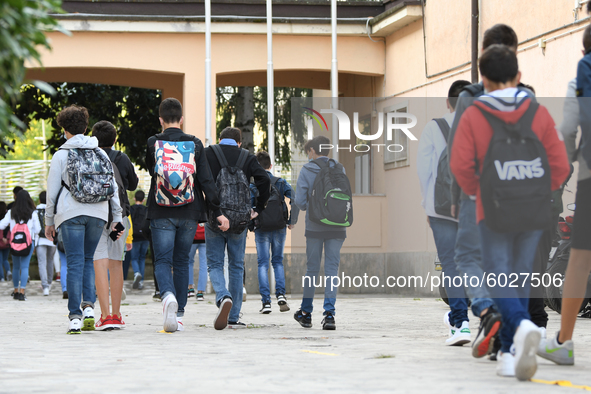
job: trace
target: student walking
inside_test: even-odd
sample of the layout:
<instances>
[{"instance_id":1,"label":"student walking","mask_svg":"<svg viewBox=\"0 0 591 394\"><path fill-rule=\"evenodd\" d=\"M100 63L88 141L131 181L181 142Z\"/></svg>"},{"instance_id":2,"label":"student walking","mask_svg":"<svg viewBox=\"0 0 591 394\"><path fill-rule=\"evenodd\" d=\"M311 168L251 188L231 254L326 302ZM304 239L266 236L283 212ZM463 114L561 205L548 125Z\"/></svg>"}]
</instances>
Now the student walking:
<instances>
[{"instance_id":1,"label":"student walking","mask_svg":"<svg viewBox=\"0 0 591 394\"><path fill-rule=\"evenodd\" d=\"M527 380L535 374L537 366L535 353L542 335L536 325L531 322L528 307L530 285L527 280L518 287L502 286L501 278L512 275L531 274L535 252L543 229L549 226L551 218L551 191L559 188L569 174L570 169L561 135L556 131L553 121L546 108L532 101L525 92L517 90L520 75L515 51L503 45L492 45L484 52L478 64L486 93L466 110L459 123L450 163L451 169L463 191L468 195L476 195L477 221L480 234L484 271L498 282L487 285L502 316L501 347L496 373L501 376L514 376L521 380Z\"/></svg>"},{"instance_id":2,"label":"student walking","mask_svg":"<svg viewBox=\"0 0 591 394\"><path fill-rule=\"evenodd\" d=\"M35 241L39 273L43 290L43 295L48 296L50 291L54 272L54 256L57 249L53 242L48 240L45 235L45 220L46 198L46 191L42 191L39 195L40 204L36 208L36 214L40 223L40 231L35 234Z\"/></svg>"},{"instance_id":3,"label":"student walking","mask_svg":"<svg viewBox=\"0 0 591 394\"><path fill-rule=\"evenodd\" d=\"M9 241L13 264L13 277L12 277L14 288L12 295L15 300L26 301L25 290L29 275L29 267L30 261L35 245L35 236L41 229L40 223L36 214L36 208L34 203L29 194L26 190L19 191L11 208L0 222L0 231L10 227L10 239Z\"/></svg>"},{"instance_id":4,"label":"student walking","mask_svg":"<svg viewBox=\"0 0 591 394\"><path fill-rule=\"evenodd\" d=\"M112 216L111 231L113 231L122 220L117 184L113 176L113 168L107 153L98 148L98 138L85 136L89 117L86 108L74 105L64 109L58 114L57 122L63 130L66 141L53 156L48 177L46 216L46 237L52 242L58 229L63 243L67 261L67 285L69 320L68 334L79 334L83 331L94 330L94 304L96 300L94 267L93 263L95 251L109 217L109 211ZM81 173L90 171L95 172L97 168L101 171L90 178Z\"/></svg>"},{"instance_id":5,"label":"student walking","mask_svg":"<svg viewBox=\"0 0 591 394\"><path fill-rule=\"evenodd\" d=\"M284 249L286 234L286 227L292 228L290 213L285 202L285 197L289 198L291 205L292 197L292 188L285 179L273 176L271 172L272 165L269 154L264 151L259 151L256 155L257 160L271 180L270 196L265 209L254 221L255 240L257 251L258 273L259 290L261 295L262 306L260 314L268 314L272 312L268 273L270 259L275 278L275 295L281 312L286 312L290 310L285 294L285 276L283 263ZM256 206L258 192L255 185L250 184L252 207Z\"/></svg>"},{"instance_id":6,"label":"student walking","mask_svg":"<svg viewBox=\"0 0 591 394\"><path fill-rule=\"evenodd\" d=\"M340 257L340 251L346 237L346 227L352 223L352 212L351 189L343 166L327 156L328 150L325 146L330 145L330 140L323 136L317 136L305 144L304 149L311 162L304 165L298 177L296 189L295 203L298 208L306 212L305 226L307 270L304 280L303 299L299 310L295 312L294 318L303 328L312 328L312 321L313 303L315 288L312 284L313 279L317 277L319 273L322 256L324 249L324 273L328 284L325 289L322 326L324 330L336 330L335 308L337 289L332 286L332 277L338 276ZM322 213L317 206L322 205L328 206L328 201L319 201L313 197L313 191L316 198L322 198L330 195L316 189L318 176L320 180L327 179L334 186L342 190L336 197L340 201L334 201L336 209L335 216L331 218L322 217ZM318 182L318 187L329 183Z\"/></svg>"},{"instance_id":7,"label":"student walking","mask_svg":"<svg viewBox=\"0 0 591 394\"><path fill-rule=\"evenodd\" d=\"M165 331L172 332L183 329L182 321L187 300L189 255L198 222L205 222L207 215L203 192L211 210L211 220L219 224L221 231L226 231L229 227L228 219L221 214L218 192L210 171L201 140L182 131L183 116L181 103L177 99L169 98L162 101L159 108L159 120L164 132L148 138L147 145L146 164L152 178L148 199L148 212L154 252L155 275L157 279L163 307L163 325Z\"/></svg>"},{"instance_id":8,"label":"student walking","mask_svg":"<svg viewBox=\"0 0 591 394\"><path fill-rule=\"evenodd\" d=\"M141 290L144 286L143 282L145 275L145 261L147 252L150 244L149 237L149 223L147 219L148 209L143 203L146 194L141 190L137 190L134 197L136 203L131 206L131 217L133 225L133 233L132 248L129 252L132 266L134 273L133 288Z\"/></svg>"},{"instance_id":9,"label":"student walking","mask_svg":"<svg viewBox=\"0 0 591 394\"><path fill-rule=\"evenodd\" d=\"M199 223L197 227L190 253L189 268L189 280L188 297L196 297L197 301L204 301L204 295L208 279L205 234L205 223ZM194 278L194 268L195 256L198 252L199 258L199 271L198 269L199 276L197 286L197 293L195 293Z\"/></svg>"},{"instance_id":10,"label":"student walking","mask_svg":"<svg viewBox=\"0 0 591 394\"><path fill-rule=\"evenodd\" d=\"M243 291L244 259L246 243L247 227L250 220L258 216L265 206L269 197L270 181L267 174L257 161L254 155L241 148L241 133L239 129L228 127L221 131L219 144L209 146L206 150L207 159L220 194L221 210L229 220L229 228L227 232L222 231L211 217L205 228L206 249L208 269L211 282L216 294L216 303L219 309L214 322L214 329L221 330L228 326L232 328L246 328L245 324L239 321L240 313L243 300ZM252 176L260 196L256 208L251 208L249 180ZM223 271L225 250L228 254L228 265L229 283L227 288Z\"/></svg>"},{"instance_id":11,"label":"student walking","mask_svg":"<svg viewBox=\"0 0 591 394\"><path fill-rule=\"evenodd\" d=\"M0 232L0 282L7 280L12 280L12 274L10 268L10 264L8 258L10 249L9 240L9 227ZM0 220L4 219L6 215L7 211L7 207L5 202L1 201L0 204Z\"/></svg>"},{"instance_id":12,"label":"student walking","mask_svg":"<svg viewBox=\"0 0 591 394\"><path fill-rule=\"evenodd\" d=\"M454 260L454 247L457 236L458 228L457 220L451 216L451 210L447 211L441 201L451 201L440 194L449 192L448 184L445 180L449 173L446 158L440 158L446 153L449 131L455 115L454 109L460 92L470 82L460 80L453 83L449 89L447 103L450 113L439 119L435 119L427 124L420 137L417 155L417 170L420 182L422 198L422 205L428 217L428 222L433 233L437 251L445 277L444 284L449 301L450 311L445 314L444 321L449 329L449 337L446 341L446 345L453 346L460 346L471 341L471 335L468 316L468 300L465 293L464 283L459 287L453 286L453 280L460 276ZM500 323L497 323L496 331Z\"/></svg>"}]
</instances>

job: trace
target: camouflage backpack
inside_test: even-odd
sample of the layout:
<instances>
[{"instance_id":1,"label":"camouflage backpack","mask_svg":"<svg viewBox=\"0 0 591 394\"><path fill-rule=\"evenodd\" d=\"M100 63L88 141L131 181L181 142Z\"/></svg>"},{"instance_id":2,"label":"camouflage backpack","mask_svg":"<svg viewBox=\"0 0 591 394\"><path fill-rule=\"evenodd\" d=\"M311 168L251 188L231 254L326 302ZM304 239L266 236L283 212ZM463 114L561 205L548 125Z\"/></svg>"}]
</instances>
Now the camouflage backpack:
<instances>
[{"instance_id":1,"label":"camouflage backpack","mask_svg":"<svg viewBox=\"0 0 591 394\"><path fill-rule=\"evenodd\" d=\"M66 173L67 183L62 180L62 185L71 193L73 198L79 202L84 203L96 203L110 200L114 194L115 186L115 181L112 164L108 157L102 153L100 148L90 149L75 148L69 149L66 168Z\"/></svg>"}]
</instances>

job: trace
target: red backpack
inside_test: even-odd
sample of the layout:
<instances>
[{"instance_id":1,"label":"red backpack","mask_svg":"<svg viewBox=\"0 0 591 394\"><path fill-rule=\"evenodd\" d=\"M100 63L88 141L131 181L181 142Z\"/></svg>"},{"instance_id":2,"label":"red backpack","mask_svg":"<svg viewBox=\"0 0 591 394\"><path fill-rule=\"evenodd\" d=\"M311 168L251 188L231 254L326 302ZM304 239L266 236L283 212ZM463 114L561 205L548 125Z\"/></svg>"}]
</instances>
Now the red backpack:
<instances>
[{"instance_id":1,"label":"red backpack","mask_svg":"<svg viewBox=\"0 0 591 394\"><path fill-rule=\"evenodd\" d=\"M9 241L12 256L27 256L30 254L32 246L32 240L30 232L28 227L26 223L17 223L11 231L11 235Z\"/></svg>"},{"instance_id":2,"label":"red backpack","mask_svg":"<svg viewBox=\"0 0 591 394\"><path fill-rule=\"evenodd\" d=\"M205 224L203 223L199 223L194 237L194 241L204 241L205 239L205 230L204 228Z\"/></svg>"}]
</instances>

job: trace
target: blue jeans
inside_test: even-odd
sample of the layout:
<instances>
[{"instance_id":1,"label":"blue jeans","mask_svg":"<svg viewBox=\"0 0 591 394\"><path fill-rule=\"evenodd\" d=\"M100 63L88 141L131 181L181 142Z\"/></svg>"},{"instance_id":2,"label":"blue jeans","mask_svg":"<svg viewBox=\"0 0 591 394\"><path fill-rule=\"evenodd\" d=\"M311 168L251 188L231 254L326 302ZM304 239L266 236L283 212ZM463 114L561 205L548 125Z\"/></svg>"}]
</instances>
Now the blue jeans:
<instances>
[{"instance_id":1,"label":"blue jeans","mask_svg":"<svg viewBox=\"0 0 591 394\"><path fill-rule=\"evenodd\" d=\"M482 243L482 252L484 267L487 274L496 278L497 285L490 285L489 290L502 317L502 326L499 335L502 343L501 352L509 352L513 341L513 337L518 326L523 319L530 319L528 308L530 289L530 280L525 280L525 274L532 275L533 263L542 230L523 232L498 233L488 228L484 220L479 223L479 227ZM518 281L513 282L516 273Z\"/></svg>"},{"instance_id":2,"label":"blue jeans","mask_svg":"<svg viewBox=\"0 0 591 394\"><path fill-rule=\"evenodd\" d=\"M142 276L143 279L145 275L145 260L147 251L149 247L149 242L147 239L142 241L133 241L132 246L130 253L131 264L135 275L138 271Z\"/></svg>"},{"instance_id":3,"label":"blue jeans","mask_svg":"<svg viewBox=\"0 0 591 394\"><path fill-rule=\"evenodd\" d=\"M188 272L189 262L189 254L194 236L196 231L197 224L196 220L172 218L164 219L151 219L150 224L152 234L155 268L155 273L162 298L163 299L170 293L174 294L178 303L178 307L177 316L181 317L184 316L184 311L187 301L187 293L189 278Z\"/></svg>"},{"instance_id":4,"label":"blue jeans","mask_svg":"<svg viewBox=\"0 0 591 394\"><path fill-rule=\"evenodd\" d=\"M32 242L31 249L27 256L18 256L12 255L13 267L13 282L14 288L18 288L25 289L28 280L29 274L29 266L32 255L35 248L34 242Z\"/></svg>"},{"instance_id":5,"label":"blue jeans","mask_svg":"<svg viewBox=\"0 0 591 394\"><path fill-rule=\"evenodd\" d=\"M8 248L6 249L0 249L0 279L3 279L8 272L11 271L10 266L10 264L8 258L10 249Z\"/></svg>"},{"instance_id":6,"label":"blue jeans","mask_svg":"<svg viewBox=\"0 0 591 394\"><path fill-rule=\"evenodd\" d=\"M273 267L275 278L275 295L285 294L285 278L283 262L284 252L284 247L286 235L286 229L270 231L255 230L255 238L257 251L258 271L258 278L261 297L263 303L268 303L271 301L268 275L270 258L269 251L271 248L271 263Z\"/></svg>"},{"instance_id":7,"label":"blue jeans","mask_svg":"<svg viewBox=\"0 0 591 394\"><path fill-rule=\"evenodd\" d=\"M68 220L62 223L60 227L60 232L62 237L67 259L67 282L69 319L82 318L82 308L88 305L94 308L94 304L96 299L94 265L93 264L94 254L106 222L100 219L83 215Z\"/></svg>"},{"instance_id":8,"label":"blue jeans","mask_svg":"<svg viewBox=\"0 0 591 394\"><path fill-rule=\"evenodd\" d=\"M475 277L482 278L484 272L482 266L481 242L477 223L476 222L476 202L470 199L460 200L459 206L458 231L455 246L455 262L459 273L464 275L468 278L467 295L472 300L471 308L474 315L479 317L482 311L494 305L485 284L480 284L480 286L472 286L470 282L470 277Z\"/></svg>"},{"instance_id":9,"label":"blue jeans","mask_svg":"<svg viewBox=\"0 0 591 394\"><path fill-rule=\"evenodd\" d=\"M240 234L235 234L223 232L213 231L207 223L205 229L207 264L210 279L216 295L216 304L218 305L224 297L232 297L233 305L228 318L230 322L238 322L242 303L243 285L244 263L247 230L246 229ZM228 260L229 282L227 289L224 276L224 258L226 247L228 254Z\"/></svg>"},{"instance_id":10,"label":"blue jeans","mask_svg":"<svg viewBox=\"0 0 591 394\"><path fill-rule=\"evenodd\" d=\"M189 285L194 285L194 262L197 251L199 251L199 276L197 288L197 291L205 292L207 283L207 265L206 248L205 243L201 243L197 244L193 244L191 250L190 254L189 267Z\"/></svg>"},{"instance_id":11,"label":"blue jeans","mask_svg":"<svg viewBox=\"0 0 591 394\"><path fill-rule=\"evenodd\" d=\"M314 280L319 274L323 248L325 256L324 267L324 273L327 280L327 286L325 287L324 310L324 316L328 313L335 314L335 308L337 289L332 287L332 282L331 277L338 276L339 265L340 261L340 251L345 239L323 239L306 237L306 248L307 266L306 275L304 278L303 299L301 305L301 309L307 313L312 313L313 309L313 300L315 291Z\"/></svg>"},{"instance_id":12,"label":"blue jeans","mask_svg":"<svg viewBox=\"0 0 591 394\"><path fill-rule=\"evenodd\" d=\"M458 277L462 279L457 269L454 259L454 244L457 237L458 225L455 221L432 217L429 217L430 226L432 230L438 254L442 267L443 272L448 279L443 280L446 291L451 312L449 317L450 325L460 328L464 321L469 321L468 316L468 301L466 295L463 281L460 286L455 286L453 283L454 278Z\"/></svg>"},{"instance_id":13,"label":"blue jeans","mask_svg":"<svg viewBox=\"0 0 591 394\"><path fill-rule=\"evenodd\" d=\"M58 250L58 254L60 258L60 277L62 292L68 291L67 290L67 261L66 254Z\"/></svg>"}]
</instances>

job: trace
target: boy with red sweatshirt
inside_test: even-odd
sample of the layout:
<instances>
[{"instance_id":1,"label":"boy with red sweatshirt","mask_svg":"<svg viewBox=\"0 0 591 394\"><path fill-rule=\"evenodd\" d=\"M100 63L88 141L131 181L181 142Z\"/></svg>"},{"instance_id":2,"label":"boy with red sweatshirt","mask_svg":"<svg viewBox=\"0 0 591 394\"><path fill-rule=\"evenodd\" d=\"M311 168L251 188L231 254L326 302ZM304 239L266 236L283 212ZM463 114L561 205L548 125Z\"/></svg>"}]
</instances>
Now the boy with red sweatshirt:
<instances>
[{"instance_id":1,"label":"boy with red sweatshirt","mask_svg":"<svg viewBox=\"0 0 591 394\"><path fill-rule=\"evenodd\" d=\"M527 94L516 89L520 77L516 54L504 45L493 45L484 52L478 64L486 93L465 111L459 123L451 157L450 167L460 186L467 195L476 195L477 218L482 246L483 267L486 273L485 281L498 309L502 315L502 327L500 333L502 347L498 357L497 374L501 376L515 376L520 380L527 380L535 374L537 367L535 355L542 334L531 321L528 312L529 279L537 245L543 229L548 226L551 219L550 191L558 189L570 172L564 144L547 109L528 98Z\"/></svg>"}]
</instances>

